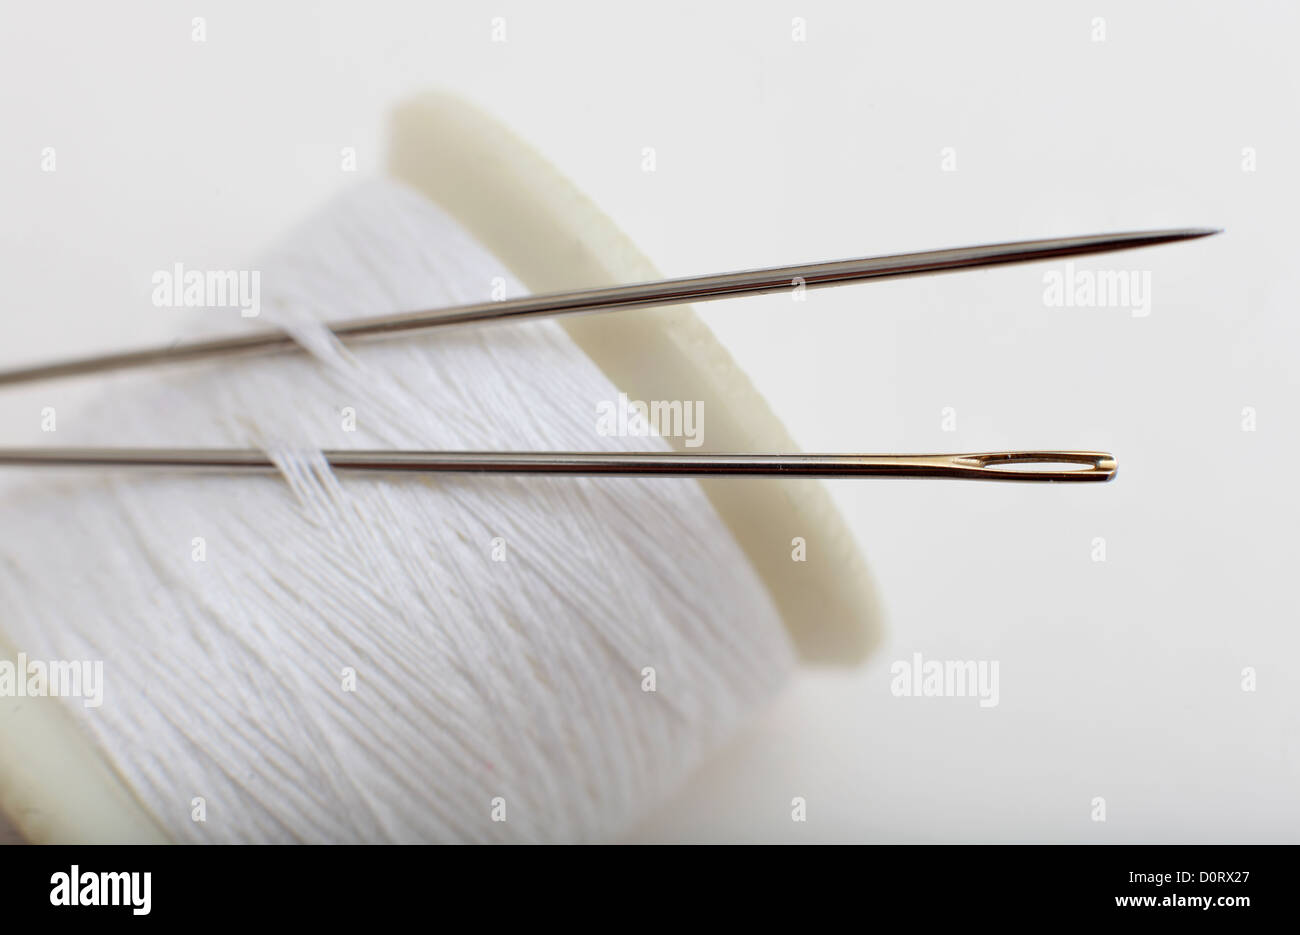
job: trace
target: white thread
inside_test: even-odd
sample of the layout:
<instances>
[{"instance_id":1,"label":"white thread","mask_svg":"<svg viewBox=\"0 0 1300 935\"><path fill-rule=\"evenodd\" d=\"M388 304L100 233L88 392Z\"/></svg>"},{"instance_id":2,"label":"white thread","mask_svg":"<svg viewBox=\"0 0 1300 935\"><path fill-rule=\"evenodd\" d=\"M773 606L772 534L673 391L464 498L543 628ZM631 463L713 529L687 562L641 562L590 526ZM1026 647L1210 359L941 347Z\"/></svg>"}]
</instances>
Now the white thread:
<instances>
[{"instance_id":1,"label":"white thread","mask_svg":"<svg viewBox=\"0 0 1300 935\"><path fill-rule=\"evenodd\" d=\"M521 291L499 264L435 207L397 184L376 181L343 197L262 268L264 317L287 326L314 353L218 362L106 381L101 405L80 417L60 417L58 444L265 445L278 461L281 477L80 473L34 476L0 503L0 633L32 658L104 660L104 702L96 709L68 702L89 737L169 834L190 841L585 840L615 836L661 800L782 681L792 664L792 649L767 593L696 483L683 479L333 476L318 447L658 449L662 439L602 437L595 432L596 402L618 393L554 321L475 328L340 348L317 321L485 299L495 275ZM340 409L356 409L356 432L342 431ZM343 668L357 670L357 692L342 691ZM190 819L195 796L206 799L206 823ZM507 562L491 561L492 539L504 539ZM642 691L643 667L655 668L656 692ZM192 560L193 538L205 539L206 561ZM495 798L504 799L506 821L493 821Z\"/></svg>"}]
</instances>

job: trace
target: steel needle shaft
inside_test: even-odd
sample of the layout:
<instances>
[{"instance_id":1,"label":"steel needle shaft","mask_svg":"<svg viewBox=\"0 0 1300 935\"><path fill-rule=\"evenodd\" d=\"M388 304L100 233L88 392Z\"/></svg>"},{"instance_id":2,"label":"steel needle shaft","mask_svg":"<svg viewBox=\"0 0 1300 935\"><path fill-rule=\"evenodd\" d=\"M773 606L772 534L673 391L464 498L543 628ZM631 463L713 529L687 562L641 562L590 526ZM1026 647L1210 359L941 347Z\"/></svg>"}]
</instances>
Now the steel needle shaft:
<instances>
[{"instance_id":1,"label":"steel needle shaft","mask_svg":"<svg viewBox=\"0 0 1300 935\"><path fill-rule=\"evenodd\" d=\"M1212 228L1189 228L1106 234L984 245L734 272L526 297L426 311L400 313L329 323L330 330L341 339L383 336L431 328L655 306L790 290L798 281L811 288L1083 255L1190 240L1219 232ZM0 386L233 354L295 349L294 339L282 332L266 330L230 337L163 346L0 371Z\"/></svg>"}]
</instances>

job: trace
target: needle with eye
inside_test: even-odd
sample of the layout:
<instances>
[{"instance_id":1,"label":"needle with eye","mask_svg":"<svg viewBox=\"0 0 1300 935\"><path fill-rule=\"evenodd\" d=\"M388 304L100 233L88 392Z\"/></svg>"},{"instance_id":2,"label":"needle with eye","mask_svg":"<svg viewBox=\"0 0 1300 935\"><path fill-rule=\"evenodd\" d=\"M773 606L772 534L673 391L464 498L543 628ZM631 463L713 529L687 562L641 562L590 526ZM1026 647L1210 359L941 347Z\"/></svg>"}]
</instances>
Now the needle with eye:
<instances>
[{"instance_id":1,"label":"needle with eye","mask_svg":"<svg viewBox=\"0 0 1300 935\"><path fill-rule=\"evenodd\" d=\"M800 285L816 288L1093 254L1196 239L1220 232L1210 228L1186 228L1093 235L984 245L769 268L540 295L425 311L399 313L330 323L328 327L341 341L385 337L421 330L704 301L781 291ZM1019 451L953 455L731 454L556 452L326 451L329 463L340 470L628 475L847 477L851 476L936 477L1018 481L1106 481L1115 475L1115 459L1105 452ZM0 386L225 356L297 350L293 337L283 332L267 330L248 334L56 362L0 371ZM274 464L262 452L236 449L0 448L0 465L195 468L230 470L270 470ZM1050 464L1052 468L1021 469L1033 464Z\"/></svg>"}]
</instances>

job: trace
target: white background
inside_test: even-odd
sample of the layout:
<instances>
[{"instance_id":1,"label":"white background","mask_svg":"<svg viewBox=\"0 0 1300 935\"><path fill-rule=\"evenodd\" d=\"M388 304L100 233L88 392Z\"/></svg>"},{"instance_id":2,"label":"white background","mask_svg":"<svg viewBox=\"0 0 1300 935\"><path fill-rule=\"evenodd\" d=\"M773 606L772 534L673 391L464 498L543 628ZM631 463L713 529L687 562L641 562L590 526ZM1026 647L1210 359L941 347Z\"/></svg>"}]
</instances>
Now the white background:
<instances>
[{"instance_id":1,"label":"white background","mask_svg":"<svg viewBox=\"0 0 1300 935\"><path fill-rule=\"evenodd\" d=\"M865 667L802 673L785 697L643 833L653 838L915 841L1294 841L1300 838L1300 641L1295 590L1296 320L1297 6L1289 3L522 3L208 3L6 3L0 37L0 240L6 308L0 320L0 366L169 338L172 323L149 303L150 272L176 263L230 267L246 261L354 177L339 172L339 148L356 146L363 173L382 170L386 114L397 100L432 87L455 89L510 124L601 205L668 276L991 241L1164 226L1225 226L1220 238L1079 262L1078 268L1151 271L1152 313L1045 307L1041 265L810 293L802 306L776 295L699 308L806 450L911 451L1051 447L1112 449L1122 468L1113 485L1072 487L845 481L829 485L867 555L889 611L887 643ZM893 698L888 664L912 655L1000 662L1001 705L981 710L972 699ZM0 397L6 439L34 434L40 405L65 403L76 388L52 386ZM191 17L207 17L208 42L191 42ZM508 42L490 42L491 17L505 16ZM808 822L790 821L791 797L807 798ZM45 146L57 148L57 173L39 171ZM1257 669L1258 691L1242 692L1242 668ZM644 146L656 149L657 172L640 171ZM956 409L957 431L941 431L942 407ZM1091 821L1093 797L1105 797L1107 821ZM791 41L792 18L806 20L807 41ZM945 146L956 150L956 172L940 171ZM1243 407L1256 409L1257 431L1242 431ZM1106 538L1106 562L1092 561L1094 537ZM1256 150L1257 171L1243 172L1243 148ZM1106 41L1093 41L1095 17L1105 18Z\"/></svg>"}]
</instances>

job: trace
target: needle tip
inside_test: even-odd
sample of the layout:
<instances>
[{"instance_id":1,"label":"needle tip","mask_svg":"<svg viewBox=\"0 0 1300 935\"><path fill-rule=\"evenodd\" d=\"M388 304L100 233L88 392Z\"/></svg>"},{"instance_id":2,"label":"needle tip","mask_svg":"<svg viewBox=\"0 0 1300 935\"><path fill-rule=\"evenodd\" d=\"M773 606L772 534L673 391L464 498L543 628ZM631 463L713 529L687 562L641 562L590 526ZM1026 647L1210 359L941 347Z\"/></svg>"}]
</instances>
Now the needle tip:
<instances>
[{"instance_id":1,"label":"needle tip","mask_svg":"<svg viewBox=\"0 0 1300 935\"><path fill-rule=\"evenodd\" d=\"M1099 246L1101 251L1134 247L1160 245L1198 239L1222 233L1224 228L1210 227L1190 227L1188 228L1173 228L1126 232L1113 235L1099 235L1094 238L1081 238Z\"/></svg>"}]
</instances>

